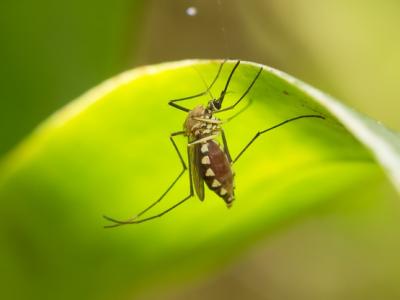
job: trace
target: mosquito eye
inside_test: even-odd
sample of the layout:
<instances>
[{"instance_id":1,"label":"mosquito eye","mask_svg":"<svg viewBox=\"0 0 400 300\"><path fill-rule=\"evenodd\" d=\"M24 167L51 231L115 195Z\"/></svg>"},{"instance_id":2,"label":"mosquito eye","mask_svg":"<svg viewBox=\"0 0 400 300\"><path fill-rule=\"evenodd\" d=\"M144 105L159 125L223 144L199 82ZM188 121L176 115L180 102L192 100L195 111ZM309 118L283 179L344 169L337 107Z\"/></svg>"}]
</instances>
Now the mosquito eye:
<instances>
[{"instance_id":1,"label":"mosquito eye","mask_svg":"<svg viewBox=\"0 0 400 300\"><path fill-rule=\"evenodd\" d=\"M219 101L214 101L214 103L213 103L215 108L218 109L222 108L221 107L221 102Z\"/></svg>"}]
</instances>

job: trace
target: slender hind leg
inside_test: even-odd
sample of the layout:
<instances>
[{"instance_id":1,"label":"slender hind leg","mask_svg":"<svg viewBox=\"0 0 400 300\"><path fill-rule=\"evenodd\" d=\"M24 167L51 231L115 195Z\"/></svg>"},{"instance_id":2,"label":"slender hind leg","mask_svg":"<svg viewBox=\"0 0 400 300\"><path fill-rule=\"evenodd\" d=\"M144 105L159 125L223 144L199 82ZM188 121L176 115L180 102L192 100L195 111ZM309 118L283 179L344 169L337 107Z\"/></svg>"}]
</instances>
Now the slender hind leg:
<instances>
[{"instance_id":1,"label":"slender hind leg","mask_svg":"<svg viewBox=\"0 0 400 300\"><path fill-rule=\"evenodd\" d=\"M326 118L320 115L302 115L284 121L273 126L262 131L257 132L256 134L247 144L239 153L233 161L232 164L234 164L258 137L267 132L274 129L293 121L298 120L304 118L315 118L324 119Z\"/></svg>"},{"instance_id":2,"label":"slender hind leg","mask_svg":"<svg viewBox=\"0 0 400 300\"><path fill-rule=\"evenodd\" d=\"M232 163L232 159L229 151L227 142L224 130L222 128L221 131L221 135L223 143L224 149L224 151L227 156L229 163Z\"/></svg>"},{"instance_id":3,"label":"slender hind leg","mask_svg":"<svg viewBox=\"0 0 400 300\"><path fill-rule=\"evenodd\" d=\"M190 109L175 103L178 102L193 99L204 95L208 93L217 80L221 72L222 68L226 61L225 59L220 65L218 69L217 73L215 77L209 86L206 90L198 94L181 98L170 100L168 104L178 109L186 112L190 111Z\"/></svg>"},{"instance_id":4,"label":"slender hind leg","mask_svg":"<svg viewBox=\"0 0 400 300\"><path fill-rule=\"evenodd\" d=\"M116 224L104 226L107 228L115 227L126 224L140 223L144 221L155 217L138 220L136 219L138 218L148 211L157 204L164 198L177 182L188 168L187 167L181 154L173 138L175 136L184 134L184 130L170 134L170 139L176 152L178 155L182 165L182 170L172 183L158 199L150 205L136 215L128 219L123 221L114 219L107 216L102 216L106 219ZM193 195L192 189L191 174L189 174L190 182L190 195L185 198L185 201L189 198ZM183 203L184 201L180 201Z\"/></svg>"}]
</instances>

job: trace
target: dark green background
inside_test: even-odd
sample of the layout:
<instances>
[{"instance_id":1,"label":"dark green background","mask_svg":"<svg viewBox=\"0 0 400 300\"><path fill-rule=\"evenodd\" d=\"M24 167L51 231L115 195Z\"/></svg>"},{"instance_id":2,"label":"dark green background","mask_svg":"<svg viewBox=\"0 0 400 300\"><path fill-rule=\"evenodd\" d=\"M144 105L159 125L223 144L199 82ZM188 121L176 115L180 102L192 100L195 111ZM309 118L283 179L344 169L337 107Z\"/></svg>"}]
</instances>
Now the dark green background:
<instances>
[{"instance_id":1,"label":"dark green background","mask_svg":"<svg viewBox=\"0 0 400 300\"><path fill-rule=\"evenodd\" d=\"M98 83L124 70L143 64L197 57L211 58L220 57L241 58L274 66L318 87L393 128L400 129L400 91L398 82L400 66L400 2L396 0L326 0L223 0L219 1L181 0L52 1L48 0L3 0L0 4L0 156L10 150L53 112ZM236 264L214 276L209 276L200 284L189 284L167 292L153 291L153 296L143 296L144 299L219 299L223 298L282 299L399 299L398 276L398 265L400 249L398 196L388 182L378 182L340 195L327 204L301 217L246 255ZM192 5L198 7L199 15L193 18L185 15L185 9Z\"/></svg>"},{"instance_id":2,"label":"dark green background","mask_svg":"<svg viewBox=\"0 0 400 300\"><path fill-rule=\"evenodd\" d=\"M0 76L0 154L6 152L42 120L57 109L89 88L133 65L132 61L138 41L137 36L142 19L143 1L118 0L114 1L75 0L67 1L51 1L47 0L29 1L6 1L0 3L0 57L1 61Z\"/></svg>"}]
</instances>

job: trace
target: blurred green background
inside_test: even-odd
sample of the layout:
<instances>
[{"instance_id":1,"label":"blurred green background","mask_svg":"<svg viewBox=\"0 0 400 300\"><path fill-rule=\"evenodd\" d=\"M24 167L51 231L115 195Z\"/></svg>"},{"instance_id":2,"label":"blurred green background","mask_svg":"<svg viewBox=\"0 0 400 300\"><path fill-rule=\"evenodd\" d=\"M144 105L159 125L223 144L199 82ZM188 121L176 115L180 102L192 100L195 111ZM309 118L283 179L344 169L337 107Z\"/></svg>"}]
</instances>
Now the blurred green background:
<instances>
[{"instance_id":1,"label":"blurred green background","mask_svg":"<svg viewBox=\"0 0 400 300\"><path fill-rule=\"evenodd\" d=\"M131 67L165 61L189 58L238 58L270 65L293 75L331 94L352 106L395 129L399 130L400 89L398 83L400 64L400 2L393 0L346 1L342 0L279 0L216 0L211 1L171 0L61 1L6 1L0 3L0 54L2 59L0 99L0 154L4 155L53 112L98 83ZM143 294L142 299L244 299L400 299L400 221L398 197L388 182L378 182L366 191L358 190L351 191L291 223L284 226L273 236L244 255L239 261L217 274L202 281ZM186 8L197 7L197 16L186 15Z\"/></svg>"}]
</instances>

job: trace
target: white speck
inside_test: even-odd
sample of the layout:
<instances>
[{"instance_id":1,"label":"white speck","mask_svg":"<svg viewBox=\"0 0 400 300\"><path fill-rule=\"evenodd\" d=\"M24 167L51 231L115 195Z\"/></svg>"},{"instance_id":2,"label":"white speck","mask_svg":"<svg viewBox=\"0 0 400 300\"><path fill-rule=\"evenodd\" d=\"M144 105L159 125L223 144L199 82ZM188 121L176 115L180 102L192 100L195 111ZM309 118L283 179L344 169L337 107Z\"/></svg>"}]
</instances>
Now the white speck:
<instances>
[{"instance_id":1,"label":"white speck","mask_svg":"<svg viewBox=\"0 0 400 300\"><path fill-rule=\"evenodd\" d=\"M195 7L190 7L186 9L186 14L190 16L196 16L198 11L197 12L197 8Z\"/></svg>"}]
</instances>

